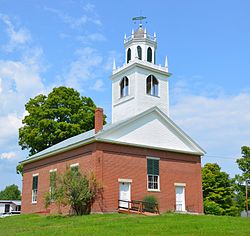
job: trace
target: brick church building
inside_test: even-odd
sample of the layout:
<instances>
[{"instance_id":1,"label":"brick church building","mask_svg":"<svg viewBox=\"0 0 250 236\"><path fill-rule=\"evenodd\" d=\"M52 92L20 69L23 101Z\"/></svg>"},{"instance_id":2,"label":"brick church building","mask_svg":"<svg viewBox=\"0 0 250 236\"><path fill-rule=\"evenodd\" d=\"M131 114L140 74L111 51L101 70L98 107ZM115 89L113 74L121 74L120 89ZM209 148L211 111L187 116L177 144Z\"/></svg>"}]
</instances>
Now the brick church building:
<instances>
[{"instance_id":1,"label":"brick church building","mask_svg":"<svg viewBox=\"0 0 250 236\"><path fill-rule=\"evenodd\" d=\"M201 157L206 152L169 118L169 95L168 82L170 74L168 70L167 59L164 67L156 64L156 54L157 42L156 35L150 36L140 24L136 32L132 31L132 35L124 38L125 54L125 64L117 69L114 62L111 79L112 83L112 123L103 126L103 111L99 107L95 113L95 128L89 131L65 140L30 157L21 162L24 166L22 197L22 213L32 213L45 211L44 204L44 194L50 190L50 175L58 173L63 173L67 166L76 167L84 173L93 172L103 187L102 197L95 202L92 211L97 212L116 212L118 207L118 200L142 200L145 195L154 195L158 199L160 212L171 210L176 211L203 213L203 207L201 172ZM49 209L51 213L57 213L57 208L52 204ZM64 207L63 211L67 213L69 209Z\"/></svg>"}]
</instances>

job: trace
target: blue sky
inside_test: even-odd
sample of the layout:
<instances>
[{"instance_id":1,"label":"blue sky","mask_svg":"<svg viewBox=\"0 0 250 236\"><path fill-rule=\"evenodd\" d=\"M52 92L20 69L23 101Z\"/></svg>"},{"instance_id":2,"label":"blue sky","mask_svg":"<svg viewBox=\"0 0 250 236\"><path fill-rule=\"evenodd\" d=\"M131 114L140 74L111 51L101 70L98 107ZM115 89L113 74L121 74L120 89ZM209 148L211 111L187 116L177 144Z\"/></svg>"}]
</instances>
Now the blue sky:
<instances>
[{"instance_id":1,"label":"blue sky","mask_svg":"<svg viewBox=\"0 0 250 236\"><path fill-rule=\"evenodd\" d=\"M170 79L170 117L207 151L207 155L203 159L203 164L207 162L217 162L222 168L232 176L239 171L235 163L235 158L240 156L240 146L250 144L250 84L249 80L250 54L250 3L246 0L197 1L193 0L159 1L75 1L71 0L39 1L26 0L18 1L0 0L0 191L7 185L14 183L21 186L21 177L14 172L16 164L27 156L27 151L22 151L18 145L18 129L25 114L24 104L32 97L40 93L49 93L53 87L63 85L73 87L79 91L82 95L91 97L97 105L103 107L110 122L111 112L111 83L109 79L111 73L113 57L118 66L124 64L124 53L123 40L124 34L130 35L132 28L136 29L137 25L132 22L132 17L141 14L148 17L145 26L150 34L156 32L158 45L157 52L157 64L164 64L165 55L168 55L169 69L173 75Z\"/></svg>"}]
</instances>

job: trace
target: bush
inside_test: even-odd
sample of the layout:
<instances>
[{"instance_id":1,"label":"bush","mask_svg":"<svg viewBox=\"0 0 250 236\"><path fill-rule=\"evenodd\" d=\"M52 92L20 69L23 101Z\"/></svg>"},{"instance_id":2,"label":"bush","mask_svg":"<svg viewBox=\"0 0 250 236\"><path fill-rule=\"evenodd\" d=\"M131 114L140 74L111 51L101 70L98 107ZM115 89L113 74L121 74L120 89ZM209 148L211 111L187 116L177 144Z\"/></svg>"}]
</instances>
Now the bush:
<instances>
[{"instance_id":1,"label":"bush","mask_svg":"<svg viewBox=\"0 0 250 236\"><path fill-rule=\"evenodd\" d=\"M143 202L143 210L146 211L151 212L155 212L155 208L157 203L158 205L158 201L156 197L152 195L148 195L144 197L143 200L144 204Z\"/></svg>"},{"instance_id":2,"label":"bush","mask_svg":"<svg viewBox=\"0 0 250 236\"><path fill-rule=\"evenodd\" d=\"M82 174L78 171L74 171L68 168L64 174L58 176L56 180L56 189L54 190L53 199L58 208L58 212L61 213L61 206L70 206L72 214L80 215L89 214L91 211L91 207L96 199L101 193L102 189L100 185L93 174L90 174L89 176ZM48 208L52 201L52 195L49 193L45 193L45 207Z\"/></svg>"},{"instance_id":3,"label":"bush","mask_svg":"<svg viewBox=\"0 0 250 236\"><path fill-rule=\"evenodd\" d=\"M224 209L219 206L219 204L217 204L217 203L213 201L205 200L204 203L204 210L205 214L219 215L223 215L224 213Z\"/></svg>"}]
</instances>

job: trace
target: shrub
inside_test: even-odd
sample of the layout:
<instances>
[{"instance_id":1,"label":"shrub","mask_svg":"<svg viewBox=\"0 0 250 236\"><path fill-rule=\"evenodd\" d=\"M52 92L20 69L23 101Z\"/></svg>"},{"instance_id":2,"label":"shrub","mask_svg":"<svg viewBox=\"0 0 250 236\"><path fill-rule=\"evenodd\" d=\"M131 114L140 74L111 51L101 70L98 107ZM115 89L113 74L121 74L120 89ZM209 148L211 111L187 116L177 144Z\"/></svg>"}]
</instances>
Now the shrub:
<instances>
[{"instance_id":1,"label":"shrub","mask_svg":"<svg viewBox=\"0 0 250 236\"><path fill-rule=\"evenodd\" d=\"M217 204L217 203L213 201L205 200L204 203L204 210L205 214L219 215L223 215L224 213L224 209L219 206L219 204Z\"/></svg>"},{"instance_id":2,"label":"shrub","mask_svg":"<svg viewBox=\"0 0 250 236\"><path fill-rule=\"evenodd\" d=\"M58 176L56 180L56 188L53 194L53 201L58 207L58 212L61 213L61 206L70 206L72 214L80 215L89 214L91 211L91 207L95 201L101 193L102 189L100 185L93 174L91 174L88 176L81 173L77 170L74 171L68 168L64 174ZM52 202L51 196L52 197L50 193L45 193L45 205L46 209Z\"/></svg>"},{"instance_id":3,"label":"shrub","mask_svg":"<svg viewBox=\"0 0 250 236\"><path fill-rule=\"evenodd\" d=\"M158 201L156 197L152 195L148 195L144 197L143 200L144 204L143 202L143 210L146 211L151 212L155 212L155 208L157 203L158 205Z\"/></svg>"}]
</instances>

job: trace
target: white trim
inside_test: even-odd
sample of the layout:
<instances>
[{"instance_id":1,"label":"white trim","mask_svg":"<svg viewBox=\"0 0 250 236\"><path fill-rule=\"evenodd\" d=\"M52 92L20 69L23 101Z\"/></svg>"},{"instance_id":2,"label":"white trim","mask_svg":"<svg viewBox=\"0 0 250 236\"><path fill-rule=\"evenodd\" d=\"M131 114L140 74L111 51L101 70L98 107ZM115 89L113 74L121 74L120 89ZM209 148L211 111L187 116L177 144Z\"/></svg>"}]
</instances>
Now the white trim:
<instances>
[{"instance_id":1,"label":"white trim","mask_svg":"<svg viewBox=\"0 0 250 236\"><path fill-rule=\"evenodd\" d=\"M152 157L148 156L146 157L147 159L160 160L160 158L156 157Z\"/></svg>"},{"instance_id":2,"label":"white trim","mask_svg":"<svg viewBox=\"0 0 250 236\"><path fill-rule=\"evenodd\" d=\"M31 155L31 157L25 160L19 162L19 163L24 164L30 163L34 161L40 160L53 155L68 151L69 150L85 145L89 144L95 141L96 141L93 134L93 137L85 139L70 145L65 147L62 147L58 149L50 151L47 153L41 154L37 156L35 156L36 155L40 153L35 154L34 156L33 158Z\"/></svg>"},{"instance_id":3,"label":"white trim","mask_svg":"<svg viewBox=\"0 0 250 236\"><path fill-rule=\"evenodd\" d=\"M39 173L36 173L31 176L35 177L33 176L39 176Z\"/></svg>"},{"instance_id":4,"label":"white trim","mask_svg":"<svg viewBox=\"0 0 250 236\"><path fill-rule=\"evenodd\" d=\"M118 178L118 182L132 183L132 179L124 179Z\"/></svg>"},{"instance_id":5,"label":"white trim","mask_svg":"<svg viewBox=\"0 0 250 236\"><path fill-rule=\"evenodd\" d=\"M105 130L105 129L99 134L95 136L95 140L100 141L112 143L129 144L135 146L148 147L161 150L167 150L176 152L181 153L193 154L196 155L203 156L206 152L180 128L165 114L157 107L155 106L133 117L127 119L122 122L119 122L110 129ZM101 138L105 135L115 131L117 129L119 129L136 120L139 119L147 114L149 114L154 111L164 120L164 122L168 123L173 130L184 139L184 141L188 143L194 151L189 151L179 150L167 148L159 148L152 146L148 145L144 145L133 143L117 141Z\"/></svg>"},{"instance_id":6,"label":"white trim","mask_svg":"<svg viewBox=\"0 0 250 236\"><path fill-rule=\"evenodd\" d=\"M79 166L79 163L73 163L75 164L71 164L70 167L71 168Z\"/></svg>"},{"instance_id":7,"label":"white trim","mask_svg":"<svg viewBox=\"0 0 250 236\"><path fill-rule=\"evenodd\" d=\"M160 175L150 175L153 176L158 176L158 189L149 189L148 186L148 173L147 175L147 191L150 192L160 192Z\"/></svg>"},{"instance_id":8,"label":"white trim","mask_svg":"<svg viewBox=\"0 0 250 236\"><path fill-rule=\"evenodd\" d=\"M130 95L126 95L128 96L120 97L118 102L113 105L115 107L121 104L129 101L134 99L135 97Z\"/></svg>"},{"instance_id":9,"label":"white trim","mask_svg":"<svg viewBox=\"0 0 250 236\"><path fill-rule=\"evenodd\" d=\"M56 172L57 170L57 168L53 169L52 169L48 172L52 173L50 172Z\"/></svg>"},{"instance_id":10,"label":"white trim","mask_svg":"<svg viewBox=\"0 0 250 236\"><path fill-rule=\"evenodd\" d=\"M175 193L176 191L177 186L178 187L182 187L183 189L183 194L182 198L183 196L181 207L182 209L181 210L177 210L177 200L176 203L176 207L175 211L180 212L186 212L186 198L185 194L186 196L185 191L185 186L181 185L177 185L176 187L175 185Z\"/></svg>"},{"instance_id":11,"label":"white trim","mask_svg":"<svg viewBox=\"0 0 250 236\"><path fill-rule=\"evenodd\" d=\"M179 186L186 187L186 183L174 183L174 186Z\"/></svg>"}]
</instances>

